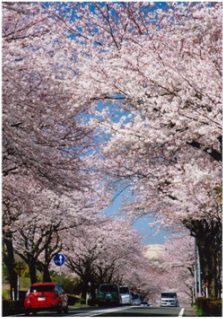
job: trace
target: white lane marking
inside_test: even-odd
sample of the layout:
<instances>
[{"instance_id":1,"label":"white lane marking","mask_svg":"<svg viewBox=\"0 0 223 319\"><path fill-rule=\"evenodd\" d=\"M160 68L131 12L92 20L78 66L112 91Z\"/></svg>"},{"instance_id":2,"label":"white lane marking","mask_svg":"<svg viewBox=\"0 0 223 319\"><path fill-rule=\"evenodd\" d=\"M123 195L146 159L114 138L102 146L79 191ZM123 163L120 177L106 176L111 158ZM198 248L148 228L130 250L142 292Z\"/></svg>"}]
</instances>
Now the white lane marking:
<instances>
[{"instance_id":1,"label":"white lane marking","mask_svg":"<svg viewBox=\"0 0 223 319\"><path fill-rule=\"evenodd\" d=\"M122 308L117 309L119 308L115 309L113 309L103 310L99 312L95 313L89 316L91 316L91 317L95 316L99 314L102 314L107 313L120 311L122 309L123 310L124 309L128 309L131 307L120 307Z\"/></svg>"},{"instance_id":2,"label":"white lane marking","mask_svg":"<svg viewBox=\"0 0 223 319\"><path fill-rule=\"evenodd\" d=\"M182 308L178 316L181 317L183 316L185 308Z\"/></svg>"},{"instance_id":3,"label":"white lane marking","mask_svg":"<svg viewBox=\"0 0 223 319\"><path fill-rule=\"evenodd\" d=\"M112 308L101 310L96 310L89 312L82 313L71 315L69 316L86 317L90 317L97 316L97 315L106 313L115 312L122 310L132 308L130 307L117 307L119 308L111 309Z\"/></svg>"}]
</instances>

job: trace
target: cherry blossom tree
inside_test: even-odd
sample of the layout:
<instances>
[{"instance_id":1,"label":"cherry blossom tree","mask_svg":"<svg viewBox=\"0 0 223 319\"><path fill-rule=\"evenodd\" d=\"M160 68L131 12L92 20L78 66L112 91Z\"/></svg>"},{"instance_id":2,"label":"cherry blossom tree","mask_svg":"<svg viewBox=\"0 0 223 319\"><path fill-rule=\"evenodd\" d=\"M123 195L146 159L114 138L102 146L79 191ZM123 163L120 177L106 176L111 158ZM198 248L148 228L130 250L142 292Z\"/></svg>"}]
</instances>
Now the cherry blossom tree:
<instances>
[{"instance_id":1,"label":"cherry blossom tree","mask_svg":"<svg viewBox=\"0 0 223 319\"><path fill-rule=\"evenodd\" d=\"M98 211L100 208L97 197L91 192L73 192L66 195L64 194L59 197L51 191L46 189L42 189L37 192L39 186L32 182L33 188L26 193L30 196L26 200L23 206L23 210L19 217L15 221L14 226L14 230L12 238L14 242L14 251L26 262L29 267L30 277L32 283L37 282L37 276L36 271L38 270L43 273L43 281L50 281L50 269L52 262L53 256L58 253L63 249L62 236L69 237L71 230L80 227L91 227L95 222Z\"/></svg>"},{"instance_id":2,"label":"cherry blossom tree","mask_svg":"<svg viewBox=\"0 0 223 319\"><path fill-rule=\"evenodd\" d=\"M211 289L211 295L216 296L220 293L216 283L221 270L219 264L221 257L221 203L219 199L219 188L221 184L221 115L222 3L167 3L158 8L156 4L139 2L109 3L83 3L71 2L46 4L42 3L3 3L3 117L3 171L5 220L4 225L9 237L13 234L14 218L18 219L23 209L14 210L14 205L22 204L29 176L40 186L61 196L65 192L83 192L87 189L107 196L121 181L129 190L131 200L127 199L122 211L131 217L149 214L157 219L161 225L172 227L176 232L183 224L196 239L201 259L201 266ZM20 175L25 181L21 189L13 188L10 194L10 183ZM103 184L107 182L107 192ZM107 198L100 208L107 203ZM16 198L13 202L7 199Z\"/></svg>"},{"instance_id":3,"label":"cherry blossom tree","mask_svg":"<svg viewBox=\"0 0 223 319\"><path fill-rule=\"evenodd\" d=\"M80 114L88 112L81 102L75 105L75 94L69 91L79 79L67 64L69 60L58 42L61 35L56 38L55 34L51 32L54 21L44 12L44 8L39 4L21 5L16 3L12 5L5 3L3 8L3 142L4 165L3 170L4 175L21 173L25 175L31 174L46 186L58 192L67 189L80 189L89 185L86 176L83 172L85 170L84 162L79 158L89 151L92 144L92 130L80 124L77 118ZM76 96L79 100L79 95Z\"/></svg>"},{"instance_id":4,"label":"cherry blossom tree","mask_svg":"<svg viewBox=\"0 0 223 319\"><path fill-rule=\"evenodd\" d=\"M30 279L31 283L37 282L37 269L43 273L43 281L51 281L50 276L49 269L49 265L51 261L53 256L61 251L62 247L60 240L59 233L61 221L57 222L51 220L46 223L39 222L46 216L37 215L39 216L33 216L31 220L27 219L25 227L16 232L15 245L15 250L16 254L22 258L29 268ZM40 259L41 254L43 252L45 259L42 263Z\"/></svg>"},{"instance_id":5,"label":"cherry blossom tree","mask_svg":"<svg viewBox=\"0 0 223 319\"><path fill-rule=\"evenodd\" d=\"M17 274L15 270L16 263L14 255L14 243L13 239L15 235L16 231L16 221L21 217L23 208L26 202L32 200L25 191L24 188L24 180L21 176L17 176L15 184L15 176L10 176L4 177L3 182L3 199L2 206L3 210L2 219L3 246L3 261L7 267L8 271L9 281L11 288L11 298L13 298L12 292L12 288L14 288L15 297L17 294Z\"/></svg>"},{"instance_id":6,"label":"cherry blossom tree","mask_svg":"<svg viewBox=\"0 0 223 319\"><path fill-rule=\"evenodd\" d=\"M168 278L167 282L164 282L166 286L162 288L167 291L170 289L175 289L177 292L179 300L181 306L189 306L193 303L194 287L194 240L191 236L187 235L182 235L181 237L177 236L171 238L166 240L165 245L165 250L162 256L160 256L161 260L162 260L159 266L159 269L162 269L162 272L166 272L169 278Z\"/></svg>"},{"instance_id":7,"label":"cherry blossom tree","mask_svg":"<svg viewBox=\"0 0 223 319\"><path fill-rule=\"evenodd\" d=\"M80 115L89 111L84 104L84 99L81 103L79 92L74 93L73 88L79 80L77 72L70 64L70 59L60 41L60 37L63 38L63 33L58 23L55 31L55 19L50 18L49 11L45 5L40 3L7 3L2 4L3 30L2 34L3 40L2 50L3 56L3 113L2 117L3 129L3 212L4 259L9 269L11 286L16 290L16 275L14 271L14 248L25 258L25 254L30 256L30 246L37 252L36 259L47 244L49 249L53 235L57 238L60 223L59 212L62 213L61 207L53 211L48 215L52 200L57 196L70 192L67 196L70 198L74 196L72 206L77 205L73 212L77 212L84 208L84 196L90 196L95 199L98 179L93 182L94 173L90 172L84 161L84 157L90 152L93 142L94 134L90 128L80 122ZM62 217L69 220L68 228L76 224L70 215ZM34 240L36 236L45 240L43 247L38 247L39 242ZM52 257L52 251L47 253L47 260L46 267ZM45 196L48 191L48 209L42 206L44 202L47 207ZM30 220L34 226L29 229L25 224ZM29 261L30 268L35 272L35 267L32 266ZM38 196L38 201L32 200ZM36 280L34 274L31 280ZM35 257L32 254L30 261ZM44 239L40 236L46 235ZM74 219L80 216L73 216Z\"/></svg>"},{"instance_id":8,"label":"cherry blossom tree","mask_svg":"<svg viewBox=\"0 0 223 319\"><path fill-rule=\"evenodd\" d=\"M95 290L100 283L109 282L116 282L122 285L127 284L133 290L144 287L144 293L148 295L149 289L149 284L152 280L151 277L148 281L148 269L147 260L143 254L143 247L139 235L136 231L132 229L128 222L124 220L113 220L110 218L103 218L98 228L98 224L90 228L79 229L79 231L74 231L71 235L72 240L65 238L63 242L64 244L64 251L67 257L67 262L66 266L80 277L83 284L83 295L85 296L86 292L90 290L94 299L95 297Z\"/></svg>"},{"instance_id":9,"label":"cherry blossom tree","mask_svg":"<svg viewBox=\"0 0 223 319\"><path fill-rule=\"evenodd\" d=\"M56 9L56 15L81 47L83 67L79 71L92 89L89 104L95 103L98 110L91 122L92 128L99 128L107 139L101 149L101 155L93 154L91 160L95 162L102 159L98 167L104 174L118 180L126 180L131 190L131 201L122 209L132 216L150 213L163 224L174 227L183 225L190 230L192 236L196 237L201 259L201 266L211 288L211 295L218 295L220 290L215 287L212 268L207 261L210 255L214 257L211 263L216 270L215 255L221 256L221 212L217 191L221 183L221 91L222 23L221 25L222 7L221 3L168 3L163 9L158 9L149 3L106 3L84 4L72 3L67 6L74 14L74 18L68 21L63 6ZM209 238L208 250L206 243Z\"/></svg>"}]
</instances>

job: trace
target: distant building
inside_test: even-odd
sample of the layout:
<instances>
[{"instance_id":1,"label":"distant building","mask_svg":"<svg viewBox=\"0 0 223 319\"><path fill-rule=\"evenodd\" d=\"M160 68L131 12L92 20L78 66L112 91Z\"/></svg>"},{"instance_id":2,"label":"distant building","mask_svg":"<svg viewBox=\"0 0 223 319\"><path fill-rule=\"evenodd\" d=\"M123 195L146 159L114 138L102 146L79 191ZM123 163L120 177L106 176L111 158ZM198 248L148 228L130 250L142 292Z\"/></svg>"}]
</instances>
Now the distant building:
<instances>
[{"instance_id":1,"label":"distant building","mask_svg":"<svg viewBox=\"0 0 223 319\"><path fill-rule=\"evenodd\" d=\"M165 251L165 245L159 244L150 244L145 246L146 248L145 256L149 258L149 259L153 259L159 256L159 254Z\"/></svg>"}]
</instances>

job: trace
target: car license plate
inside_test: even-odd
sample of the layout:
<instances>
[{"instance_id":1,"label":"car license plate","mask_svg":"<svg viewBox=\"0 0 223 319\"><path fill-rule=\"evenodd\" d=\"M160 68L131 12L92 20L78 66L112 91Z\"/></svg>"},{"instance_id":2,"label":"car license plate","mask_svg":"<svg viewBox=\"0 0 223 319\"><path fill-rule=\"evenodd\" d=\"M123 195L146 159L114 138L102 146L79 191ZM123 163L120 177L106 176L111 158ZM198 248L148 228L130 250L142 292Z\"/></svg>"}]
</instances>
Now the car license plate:
<instances>
[{"instance_id":1,"label":"car license plate","mask_svg":"<svg viewBox=\"0 0 223 319\"><path fill-rule=\"evenodd\" d=\"M43 301L47 298L44 297L38 297L38 301Z\"/></svg>"},{"instance_id":2,"label":"car license plate","mask_svg":"<svg viewBox=\"0 0 223 319\"><path fill-rule=\"evenodd\" d=\"M170 306L172 304L168 303L167 302L167 306Z\"/></svg>"}]
</instances>

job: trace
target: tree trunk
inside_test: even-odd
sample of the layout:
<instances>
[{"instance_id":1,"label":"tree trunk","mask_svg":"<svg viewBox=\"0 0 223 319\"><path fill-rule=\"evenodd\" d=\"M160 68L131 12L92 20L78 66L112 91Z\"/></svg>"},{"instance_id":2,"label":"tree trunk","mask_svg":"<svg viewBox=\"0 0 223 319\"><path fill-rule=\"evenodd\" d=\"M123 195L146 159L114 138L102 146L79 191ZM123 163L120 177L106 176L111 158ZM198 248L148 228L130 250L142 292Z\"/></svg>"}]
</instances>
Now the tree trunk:
<instances>
[{"instance_id":1,"label":"tree trunk","mask_svg":"<svg viewBox=\"0 0 223 319\"><path fill-rule=\"evenodd\" d=\"M17 300L17 274L14 269L15 267L14 251L12 239L12 235L11 234L7 234L7 238L10 238L8 239L4 239L3 244L4 242L4 249L5 251L3 253L3 261L7 267L9 276L10 292L11 299L13 299Z\"/></svg>"},{"instance_id":2,"label":"tree trunk","mask_svg":"<svg viewBox=\"0 0 223 319\"><path fill-rule=\"evenodd\" d=\"M49 265L44 265L43 268L43 281L46 282L51 282L50 274L49 269Z\"/></svg>"},{"instance_id":3,"label":"tree trunk","mask_svg":"<svg viewBox=\"0 0 223 319\"><path fill-rule=\"evenodd\" d=\"M18 276L16 272L12 269L9 270L9 275L10 291L10 295L11 299L17 300L18 299L17 297L18 293L17 284L17 278Z\"/></svg>"},{"instance_id":4,"label":"tree trunk","mask_svg":"<svg viewBox=\"0 0 223 319\"><path fill-rule=\"evenodd\" d=\"M96 288L94 283L92 281L91 283L91 291L92 299L95 300L96 298L96 291L95 293Z\"/></svg>"},{"instance_id":5,"label":"tree trunk","mask_svg":"<svg viewBox=\"0 0 223 319\"><path fill-rule=\"evenodd\" d=\"M87 283L84 279L83 281L82 296L83 299L86 299L87 294L88 290L88 281Z\"/></svg>"},{"instance_id":6,"label":"tree trunk","mask_svg":"<svg viewBox=\"0 0 223 319\"><path fill-rule=\"evenodd\" d=\"M184 225L191 231L191 235L195 237L199 253L201 270L201 275L203 282L207 284L208 286L209 297L215 298L220 297L221 285L220 277L221 271L221 265L219 261L222 257L222 230L221 221L208 221L203 219L203 220L188 221L184 221Z\"/></svg>"},{"instance_id":7,"label":"tree trunk","mask_svg":"<svg viewBox=\"0 0 223 319\"><path fill-rule=\"evenodd\" d=\"M203 233L202 237L197 237L197 242L200 259L201 269L203 281L207 283L208 284L209 296L215 298L219 297L219 289L220 281L218 284L219 278L219 265L218 261L220 257L221 260L221 244L220 246L218 242L216 242L216 237L212 235L207 236L206 238Z\"/></svg>"},{"instance_id":8,"label":"tree trunk","mask_svg":"<svg viewBox=\"0 0 223 319\"><path fill-rule=\"evenodd\" d=\"M29 262L29 269L31 284L36 283L37 281L36 267L36 263L32 261L33 262Z\"/></svg>"}]
</instances>

